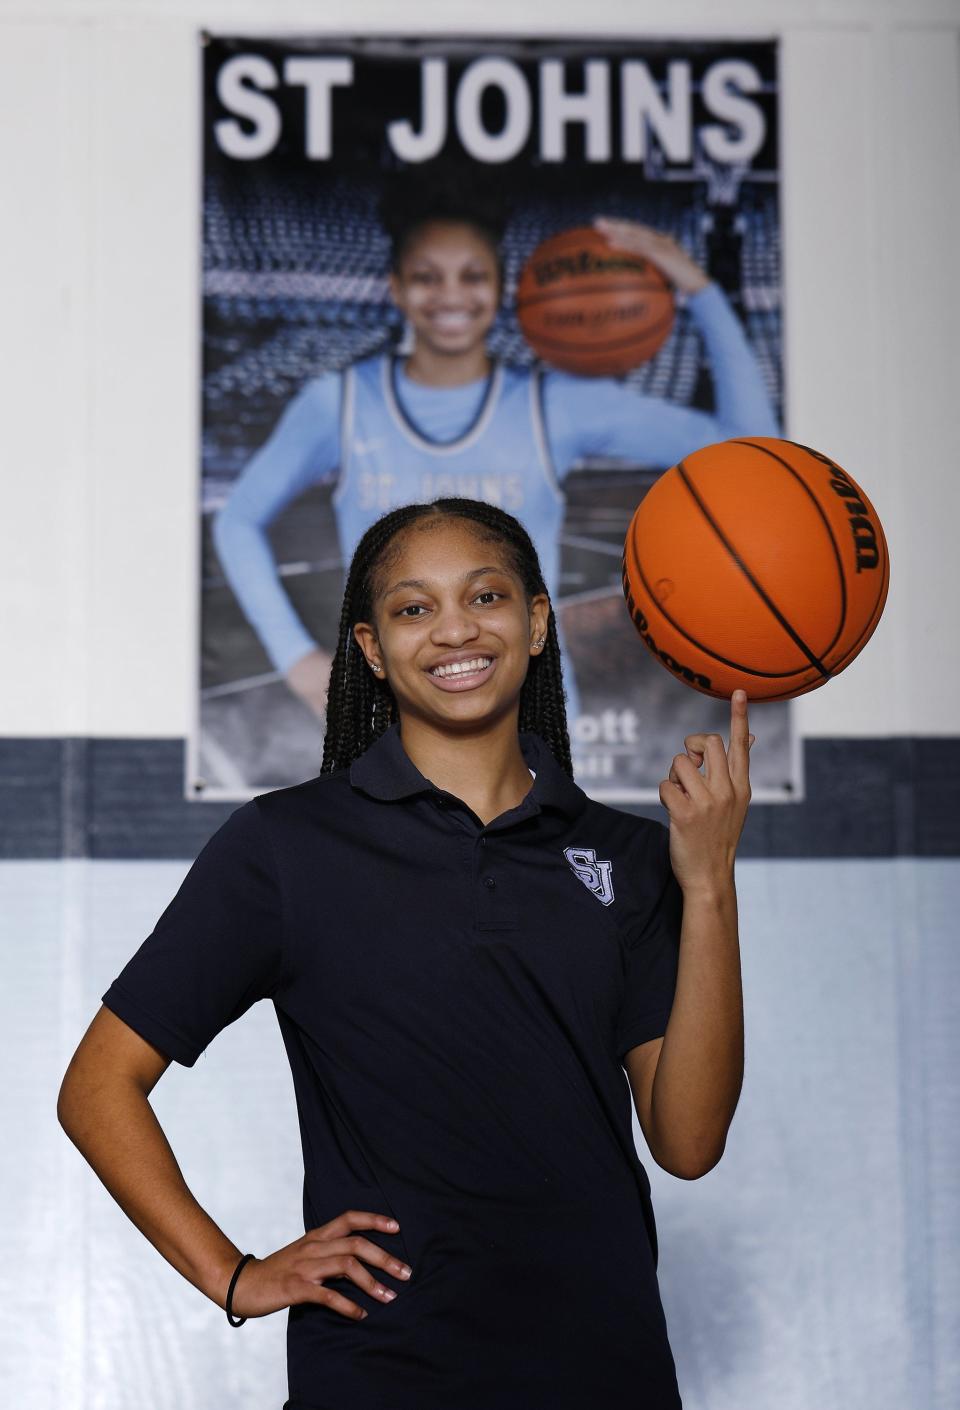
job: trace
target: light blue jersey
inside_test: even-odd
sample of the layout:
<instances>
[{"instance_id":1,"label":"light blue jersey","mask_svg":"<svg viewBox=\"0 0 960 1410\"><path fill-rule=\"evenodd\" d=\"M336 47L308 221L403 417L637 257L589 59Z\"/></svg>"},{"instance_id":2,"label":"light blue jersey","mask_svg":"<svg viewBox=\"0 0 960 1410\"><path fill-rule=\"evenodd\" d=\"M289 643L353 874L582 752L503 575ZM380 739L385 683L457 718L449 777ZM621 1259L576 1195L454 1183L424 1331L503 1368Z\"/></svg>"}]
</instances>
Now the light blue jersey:
<instances>
[{"instance_id":1,"label":"light blue jersey","mask_svg":"<svg viewBox=\"0 0 960 1410\"><path fill-rule=\"evenodd\" d=\"M333 484L332 502L345 566L363 534L382 514L401 504L459 495L499 505L521 521L534 542L557 618L571 737L580 702L557 608L565 475L590 455L622 460L626 464L666 468L703 445L740 435L780 434L755 358L739 322L719 286L712 283L688 299L688 307L703 336L714 382L717 411L712 415L635 392L618 381L495 364L489 378L459 387L429 387L407 378L398 357L385 353L308 381L288 405L268 440L247 464L213 523L214 542L229 583L277 669L283 672L317 645L299 618L280 582L265 528L281 510L315 484Z\"/></svg>"},{"instance_id":2,"label":"light blue jersey","mask_svg":"<svg viewBox=\"0 0 960 1410\"><path fill-rule=\"evenodd\" d=\"M497 506L518 518L534 539L550 596L555 599L559 572L559 539L566 500L555 476L546 446L537 376L496 362L485 383L474 415L458 436L439 442L412 418L402 399L400 358L383 354L351 365L344 373L341 468L332 498L345 563L349 561L361 537L377 518L402 504L426 502L441 496L458 496L481 500Z\"/></svg>"}]
</instances>

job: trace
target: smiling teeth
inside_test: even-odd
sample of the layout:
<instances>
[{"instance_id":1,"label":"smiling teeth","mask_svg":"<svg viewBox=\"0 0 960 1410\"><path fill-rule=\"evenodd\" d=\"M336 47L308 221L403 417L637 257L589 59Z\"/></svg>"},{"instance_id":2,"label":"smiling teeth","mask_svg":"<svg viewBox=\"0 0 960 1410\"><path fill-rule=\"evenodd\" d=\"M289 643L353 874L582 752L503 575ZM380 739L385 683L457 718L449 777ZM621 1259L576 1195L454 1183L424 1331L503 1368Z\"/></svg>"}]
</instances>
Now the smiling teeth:
<instances>
[{"instance_id":1,"label":"smiling teeth","mask_svg":"<svg viewBox=\"0 0 960 1410\"><path fill-rule=\"evenodd\" d=\"M492 658L476 658L471 661L458 663L432 668L429 673L436 676L442 676L472 673L485 668L491 663Z\"/></svg>"}]
</instances>

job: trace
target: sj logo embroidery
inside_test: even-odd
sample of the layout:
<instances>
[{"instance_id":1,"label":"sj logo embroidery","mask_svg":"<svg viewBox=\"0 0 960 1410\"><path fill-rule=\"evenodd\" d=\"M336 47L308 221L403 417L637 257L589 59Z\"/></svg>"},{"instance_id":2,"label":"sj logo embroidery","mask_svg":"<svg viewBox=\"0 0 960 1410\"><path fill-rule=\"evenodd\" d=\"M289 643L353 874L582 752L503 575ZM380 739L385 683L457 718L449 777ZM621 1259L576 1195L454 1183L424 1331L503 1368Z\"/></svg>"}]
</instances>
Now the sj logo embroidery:
<instances>
[{"instance_id":1,"label":"sj logo embroidery","mask_svg":"<svg viewBox=\"0 0 960 1410\"><path fill-rule=\"evenodd\" d=\"M595 849L589 848L568 847L564 849L564 853L575 874L604 905L610 905L614 899L612 883L612 860L598 860Z\"/></svg>"}]
</instances>

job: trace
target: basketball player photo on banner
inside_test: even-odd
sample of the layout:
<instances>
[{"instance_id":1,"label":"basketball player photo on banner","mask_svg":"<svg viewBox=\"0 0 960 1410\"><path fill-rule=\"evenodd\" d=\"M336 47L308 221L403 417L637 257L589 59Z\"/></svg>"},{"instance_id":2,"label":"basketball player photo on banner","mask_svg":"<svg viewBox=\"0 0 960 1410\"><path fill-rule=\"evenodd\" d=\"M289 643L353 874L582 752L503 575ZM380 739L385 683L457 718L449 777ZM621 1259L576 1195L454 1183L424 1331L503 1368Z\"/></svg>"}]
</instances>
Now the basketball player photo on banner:
<instances>
[{"instance_id":1,"label":"basketball player photo on banner","mask_svg":"<svg viewBox=\"0 0 960 1410\"><path fill-rule=\"evenodd\" d=\"M668 631L629 591L642 577L633 526L644 499L665 473L720 442L789 436L783 397L777 42L773 40L426 39L203 36L202 378L200 663L184 791L194 800L240 800L315 776L322 761L326 698L347 569L360 538L381 515L402 504L454 497L487 501L516 516L535 544L556 620L575 779L593 797L616 804L657 804L664 765L691 731L726 731L730 706L722 684L733 653L721 614ZM751 707L753 797L787 803L804 795L793 709L758 672ZM736 573L737 495L722 496L709 530ZM683 515L645 516L654 543L686 536ZM647 586L668 621L675 583L662 576Z\"/></svg>"}]
</instances>

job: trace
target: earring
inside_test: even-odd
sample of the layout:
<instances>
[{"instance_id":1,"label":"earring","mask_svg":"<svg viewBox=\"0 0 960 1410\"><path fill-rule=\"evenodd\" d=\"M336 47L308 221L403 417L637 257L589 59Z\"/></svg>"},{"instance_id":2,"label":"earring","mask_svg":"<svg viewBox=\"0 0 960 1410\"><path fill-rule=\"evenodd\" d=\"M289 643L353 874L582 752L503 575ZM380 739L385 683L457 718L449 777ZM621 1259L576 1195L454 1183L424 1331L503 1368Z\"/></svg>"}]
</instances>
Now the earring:
<instances>
[{"instance_id":1,"label":"earring","mask_svg":"<svg viewBox=\"0 0 960 1410\"><path fill-rule=\"evenodd\" d=\"M372 670L378 673L381 669L381 666L376 663L371 663Z\"/></svg>"},{"instance_id":2,"label":"earring","mask_svg":"<svg viewBox=\"0 0 960 1410\"><path fill-rule=\"evenodd\" d=\"M546 637L541 637L534 645L537 647L543 647Z\"/></svg>"}]
</instances>

